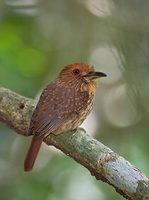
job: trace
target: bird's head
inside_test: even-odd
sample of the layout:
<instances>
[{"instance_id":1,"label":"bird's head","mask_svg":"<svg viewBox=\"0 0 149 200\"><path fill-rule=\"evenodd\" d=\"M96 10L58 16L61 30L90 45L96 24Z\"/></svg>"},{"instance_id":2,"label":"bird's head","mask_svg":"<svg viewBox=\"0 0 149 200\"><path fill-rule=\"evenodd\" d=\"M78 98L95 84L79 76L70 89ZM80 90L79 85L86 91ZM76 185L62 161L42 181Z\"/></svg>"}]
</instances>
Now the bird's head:
<instances>
[{"instance_id":1,"label":"bird's head","mask_svg":"<svg viewBox=\"0 0 149 200\"><path fill-rule=\"evenodd\" d=\"M96 72L94 68L94 67L87 65L89 64L81 63L76 63L68 65L60 72L59 76L60 78L67 81L69 80L75 82L76 80L76 82L80 81L86 83L86 84L89 83L95 82L96 79L99 78L107 76L107 75L102 72Z\"/></svg>"},{"instance_id":2,"label":"bird's head","mask_svg":"<svg viewBox=\"0 0 149 200\"><path fill-rule=\"evenodd\" d=\"M75 64L71 64L65 67L64 68L60 73L59 76L60 80L67 83L68 85L70 84L74 85L78 85L79 83L87 85L95 84L95 80L96 82L97 78L99 78L107 76L105 73L100 72L96 72L94 68L94 67L87 65L89 64L81 63L73 63Z\"/></svg>"}]
</instances>

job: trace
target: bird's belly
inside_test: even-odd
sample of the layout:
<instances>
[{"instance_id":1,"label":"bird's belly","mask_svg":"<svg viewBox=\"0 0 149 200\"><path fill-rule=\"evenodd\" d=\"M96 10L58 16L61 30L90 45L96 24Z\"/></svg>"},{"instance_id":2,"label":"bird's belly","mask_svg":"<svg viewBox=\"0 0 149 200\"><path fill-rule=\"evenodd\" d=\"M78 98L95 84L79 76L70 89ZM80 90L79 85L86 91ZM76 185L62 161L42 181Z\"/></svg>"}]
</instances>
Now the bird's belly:
<instances>
[{"instance_id":1,"label":"bird's belly","mask_svg":"<svg viewBox=\"0 0 149 200\"><path fill-rule=\"evenodd\" d=\"M77 112L75 111L71 113L71 119L69 116L69 120L65 120L67 121L61 125L58 129L53 132L56 135L60 134L60 133L69 131L77 129L83 122L86 118L90 112L92 108L93 102L94 101L89 101L91 102L87 105L86 109L82 110L83 111Z\"/></svg>"}]
</instances>

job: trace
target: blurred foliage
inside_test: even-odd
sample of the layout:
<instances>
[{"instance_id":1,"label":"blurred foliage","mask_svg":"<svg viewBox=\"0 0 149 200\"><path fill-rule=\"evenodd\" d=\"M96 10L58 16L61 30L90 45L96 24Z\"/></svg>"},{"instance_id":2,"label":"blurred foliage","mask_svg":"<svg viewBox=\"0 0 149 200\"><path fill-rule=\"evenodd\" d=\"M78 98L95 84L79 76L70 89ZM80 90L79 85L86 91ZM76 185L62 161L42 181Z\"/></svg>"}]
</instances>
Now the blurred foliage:
<instances>
[{"instance_id":1,"label":"blurred foliage","mask_svg":"<svg viewBox=\"0 0 149 200\"><path fill-rule=\"evenodd\" d=\"M148 156L149 148L148 144L149 138L149 109L148 105L149 97L149 41L148 2L144 0L140 1L134 0L107 0L103 1L99 0L63 0L59 1L21 0L6 0L0 2L0 85L4 86L29 97L35 97L42 88L53 79L61 68L69 63L78 62L83 61L95 65L97 69L107 73L109 77L101 82L103 83L98 90L94 110L96 119L92 119L85 127L88 131L91 124L95 130L95 137L123 156L139 168L149 175L149 160ZM88 171L64 155L60 154L56 151L50 151L52 148L42 148L38 161L35 168L32 173L27 174L23 172L23 161L29 140L14 133L3 125L0 128L1 137L0 144L0 199L5 200L31 200L35 199L54 200L62 199L67 200L79 200L102 199L100 200L123 199L111 187L101 182L95 180L88 172Z\"/></svg>"}]
</instances>

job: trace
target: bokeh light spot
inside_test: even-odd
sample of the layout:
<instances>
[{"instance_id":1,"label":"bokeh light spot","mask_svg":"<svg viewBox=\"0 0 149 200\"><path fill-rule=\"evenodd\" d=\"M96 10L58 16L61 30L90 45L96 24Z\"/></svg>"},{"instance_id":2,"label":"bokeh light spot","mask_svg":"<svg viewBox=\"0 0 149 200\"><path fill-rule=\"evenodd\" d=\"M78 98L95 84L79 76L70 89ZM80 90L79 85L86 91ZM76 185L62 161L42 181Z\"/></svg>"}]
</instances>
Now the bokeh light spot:
<instances>
[{"instance_id":1,"label":"bokeh light spot","mask_svg":"<svg viewBox=\"0 0 149 200\"><path fill-rule=\"evenodd\" d=\"M114 83L122 78L123 73L122 69L123 69L120 57L119 56L118 52L115 47L106 45L102 46L100 46L93 51L92 51L91 55L90 60L89 62L95 66L95 68L101 70L109 76L105 79L100 80L104 83L109 84L110 84Z\"/></svg>"},{"instance_id":2,"label":"bokeh light spot","mask_svg":"<svg viewBox=\"0 0 149 200\"><path fill-rule=\"evenodd\" d=\"M104 109L106 117L108 122L115 126L120 127L126 127L132 125L136 123L140 120L140 114L137 109L133 101L128 96L126 84L122 84L122 85L116 87L111 90L105 95L104 100Z\"/></svg>"}]
</instances>

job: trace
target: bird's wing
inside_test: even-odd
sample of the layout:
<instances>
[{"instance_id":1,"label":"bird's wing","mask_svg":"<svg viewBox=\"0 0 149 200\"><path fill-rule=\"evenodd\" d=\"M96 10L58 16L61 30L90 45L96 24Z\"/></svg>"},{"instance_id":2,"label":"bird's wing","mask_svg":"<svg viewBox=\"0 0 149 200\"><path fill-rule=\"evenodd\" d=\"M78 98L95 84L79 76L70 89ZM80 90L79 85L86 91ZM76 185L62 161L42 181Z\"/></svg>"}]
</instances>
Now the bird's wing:
<instances>
[{"instance_id":1,"label":"bird's wing","mask_svg":"<svg viewBox=\"0 0 149 200\"><path fill-rule=\"evenodd\" d=\"M53 132L61 126L66 120L66 119L64 116L65 113L64 106L68 104L68 95L69 95L68 91L64 88L57 86L53 83L49 84L51 85L48 85L41 95L40 99L33 114L31 121L29 131L31 132L29 133L35 134L38 136ZM71 104L71 108L70 113L73 109L73 106Z\"/></svg>"}]
</instances>

